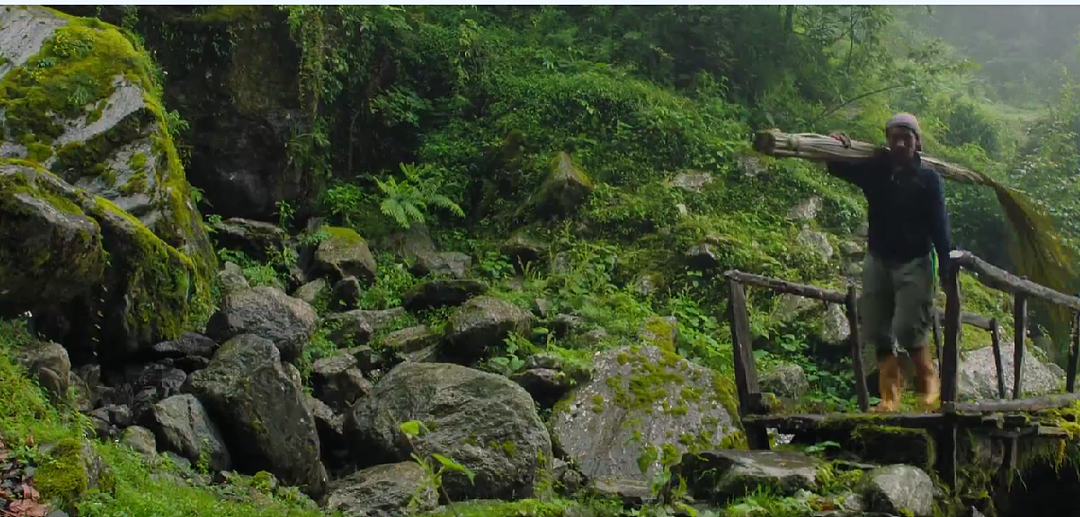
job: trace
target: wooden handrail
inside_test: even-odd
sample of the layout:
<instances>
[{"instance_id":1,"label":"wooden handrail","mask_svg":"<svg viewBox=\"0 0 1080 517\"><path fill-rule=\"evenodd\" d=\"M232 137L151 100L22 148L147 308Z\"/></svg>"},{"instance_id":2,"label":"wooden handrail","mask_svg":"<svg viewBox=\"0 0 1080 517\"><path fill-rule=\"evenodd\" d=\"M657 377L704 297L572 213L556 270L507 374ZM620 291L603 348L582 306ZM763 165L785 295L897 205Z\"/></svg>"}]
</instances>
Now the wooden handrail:
<instances>
[{"instance_id":1,"label":"wooden handrail","mask_svg":"<svg viewBox=\"0 0 1080 517\"><path fill-rule=\"evenodd\" d=\"M950 259L977 274L977 278L980 282L989 287L1014 294L1022 293L1030 297L1038 298L1079 311L1080 311L1080 298L1064 294L1026 279L1015 276L989 263L967 251L958 250L950 253Z\"/></svg>"}]
</instances>

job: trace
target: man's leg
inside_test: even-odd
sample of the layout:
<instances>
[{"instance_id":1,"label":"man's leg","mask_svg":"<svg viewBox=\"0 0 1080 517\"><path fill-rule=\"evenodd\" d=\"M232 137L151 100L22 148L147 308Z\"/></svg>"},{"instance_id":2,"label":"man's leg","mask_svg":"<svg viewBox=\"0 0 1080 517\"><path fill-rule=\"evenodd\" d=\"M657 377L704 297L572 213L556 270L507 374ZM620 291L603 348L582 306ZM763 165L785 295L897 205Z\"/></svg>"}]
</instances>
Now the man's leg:
<instances>
[{"instance_id":1,"label":"man's leg","mask_svg":"<svg viewBox=\"0 0 1080 517\"><path fill-rule=\"evenodd\" d=\"M934 303L934 272L931 258L927 256L910 262L898 268L892 276L896 287L896 314L893 331L900 345L907 350L915 367L916 379L916 388L920 404L927 409L932 409L938 404L940 396L940 384L929 344L930 333L932 328L932 314Z\"/></svg>"},{"instance_id":2,"label":"man's leg","mask_svg":"<svg viewBox=\"0 0 1080 517\"><path fill-rule=\"evenodd\" d=\"M884 264L868 253L864 264L862 294L860 305L862 340L865 346L873 346L878 360L879 389L881 397L881 403L873 408L873 411L895 411L899 403L902 379L896 352L892 326L895 299L891 273Z\"/></svg>"}]
</instances>

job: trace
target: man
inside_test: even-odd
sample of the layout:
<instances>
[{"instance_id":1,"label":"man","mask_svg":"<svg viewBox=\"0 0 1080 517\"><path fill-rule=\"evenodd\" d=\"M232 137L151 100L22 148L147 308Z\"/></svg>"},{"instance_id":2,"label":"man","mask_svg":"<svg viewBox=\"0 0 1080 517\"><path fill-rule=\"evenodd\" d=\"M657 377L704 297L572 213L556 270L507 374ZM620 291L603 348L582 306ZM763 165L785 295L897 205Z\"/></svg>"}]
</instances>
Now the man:
<instances>
[{"instance_id":1,"label":"man","mask_svg":"<svg viewBox=\"0 0 1080 517\"><path fill-rule=\"evenodd\" d=\"M874 411L896 411L904 383L898 357L900 347L907 351L916 369L918 402L926 409L933 409L939 401L940 387L928 343L931 332L935 289L932 251L936 249L939 265L937 274L942 278L949 273L950 221L944 203L942 181L938 173L921 162L921 135L917 119L912 114L900 113L889 119L885 126L888 149L881 149L874 158L859 162L829 162L828 172L861 188L868 202L869 247L864 266L860 311L865 344L875 346L878 360L881 401ZM850 140L846 135L838 133L830 136L850 147Z\"/></svg>"}]
</instances>

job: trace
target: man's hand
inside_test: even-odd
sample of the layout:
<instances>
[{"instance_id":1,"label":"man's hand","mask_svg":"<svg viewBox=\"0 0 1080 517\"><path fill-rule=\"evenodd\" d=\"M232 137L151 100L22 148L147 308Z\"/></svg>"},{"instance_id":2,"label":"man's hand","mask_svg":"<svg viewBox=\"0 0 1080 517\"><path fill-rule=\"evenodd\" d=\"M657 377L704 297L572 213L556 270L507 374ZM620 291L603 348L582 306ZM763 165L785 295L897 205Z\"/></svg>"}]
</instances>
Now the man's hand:
<instances>
[{"instance_id":1,"label":"man's hand","mask_svg":"<svg viewBox=\"0 0 1080 517\"><path fill-rule=\"evenodd\" d=\"M833 133L829 135L832 138L841 142L845 148L850 148L851 144L851 140L846 134L840 133Z\"/></svg>"}]
</instances>

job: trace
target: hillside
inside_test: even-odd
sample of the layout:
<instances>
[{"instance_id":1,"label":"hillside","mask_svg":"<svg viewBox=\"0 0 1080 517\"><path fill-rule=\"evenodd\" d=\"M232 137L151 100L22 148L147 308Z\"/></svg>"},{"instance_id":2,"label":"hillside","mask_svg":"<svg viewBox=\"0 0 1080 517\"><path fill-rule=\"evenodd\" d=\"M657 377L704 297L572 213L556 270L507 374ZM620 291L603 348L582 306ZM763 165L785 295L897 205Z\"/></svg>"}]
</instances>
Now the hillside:
<instances>
[{"instance_id":1,"label":"hillside","mask_svg":"<svg viewBox=\"0 0 1080 517\"><path fill-rule=\"evenodd\" d=\"M0 510L27 517L46 507L81 516L263 515L430 516L803 515L833 510L859 514L963 515L973 503L1012 515L1008 489L989 497L990 477L971 465L962 493L943 494L927 462L878 467L848 460L872 443L776 444L794 459L755 475L737 409L725 271L733 269L841 290L859 282L867 244L862 193L811 163L758 156L749 146L752 133L765 128L825 133L839 128L858 139L882 142L884 120L896 110L919 114L927 153L979 169L1045 203L1069 243L1080 235L1066 182L1077 159L1073 85L1044 113L961 92L977 82L959 55L882 7L535 7L235 6L197 7L0 7L0 400L0 466L12 484L0 484ZM784 411L856 411L854 381L843 309L752 288L747 292L757 367ZM945 185L956 244L1008 270L1007 229L993 195L975 187ZM964 332L961 390L965 399L995 398L989 333ZM1061 390L1066 342L1040 338L1023 366L1029 395ZM1012 337L1011 299L963 275L964 310L995 318ZM733 480L686 498L695 452L724 457ZM876 363L864 353L869 385L876 391ZM1035 324L1049 325L1041 306L1032 305ZM888 486L898 471L911 485ZM904 437L926 447L927 433Z\"/></svg>"}]
</instances>

